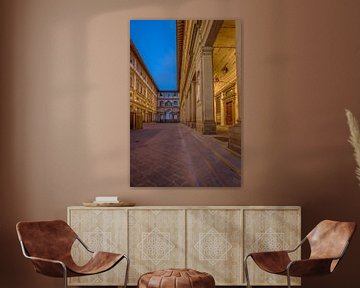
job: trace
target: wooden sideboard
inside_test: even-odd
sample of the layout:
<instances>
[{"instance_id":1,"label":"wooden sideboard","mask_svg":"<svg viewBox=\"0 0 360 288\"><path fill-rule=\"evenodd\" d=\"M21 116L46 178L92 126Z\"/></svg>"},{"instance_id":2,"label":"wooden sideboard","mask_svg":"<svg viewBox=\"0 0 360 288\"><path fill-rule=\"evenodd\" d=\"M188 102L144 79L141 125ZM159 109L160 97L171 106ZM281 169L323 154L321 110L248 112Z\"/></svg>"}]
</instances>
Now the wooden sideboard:
<instances>
[{"instance_id":1,"label":"wooden sideboard","mask_svg":"<svg viewBox=\"0 0 360 288\"><path fill-rule=\"evenodd\" d=\"M140 275L146 272L167 268L182 268L186 267L210 273L214 276L217 285L246 285L243 270L243 257L251 252L294 248L301 241L301 208L297 206L150 206L92 208L82 207L68 207L68 223L91 249L129 254L130 260L129 285L136 285ZM117 267L105 273L92 276L70 278L69 285L122 285L126 263L121 263ZM265 273L255 266L253 261L249 261L249 268L251 284L256 285L286 285L286 277ZM73 257L79 264L87 261L89 256L79 244L75 243L72 250ZM300 285L300 280L296 277L291 281L295 285ZM293 258L300 258L301 253L298 249Z\"/></svg>"}]
</instances>

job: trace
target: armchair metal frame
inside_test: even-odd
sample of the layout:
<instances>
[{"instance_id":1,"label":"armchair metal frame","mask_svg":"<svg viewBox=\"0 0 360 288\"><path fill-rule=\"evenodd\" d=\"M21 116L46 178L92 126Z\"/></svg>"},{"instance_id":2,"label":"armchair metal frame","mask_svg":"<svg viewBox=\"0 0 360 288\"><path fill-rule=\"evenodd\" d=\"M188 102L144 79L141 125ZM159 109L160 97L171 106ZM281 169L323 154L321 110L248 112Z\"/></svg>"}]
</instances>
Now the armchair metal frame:
<instances>
[{"instance_id":1,"label":"armchair metal frame","mask_svg":"<svg viewBox=\"0 0 360 288\"><path fill-rule=\"evenodd\" d=\"M111 269L119 263L120 263L122 259L126 259L126 266L125 277L124 281L123 288L127 288L127 286L129 271L130 260L128 256L124 254L122 256L120 260L115 263L116 264L107 269L100 272L89 274L78 274L70 276L69 275L71 270L69 270L65 263L59 260L54 259L50 259L38 257L30 256L21 238L19 230L18 232L19 240L22 252L25 258L29 259L30 260L38 261L51 264L60 265L61 267L63 272L64 286L66 288L68 287L68 277L81 276L88 276L105 272ZM75 241L77 240L89 253L94 254L96 253L90 249L79 237L74 231L75 238L76 237ZM60 220L56 220L54 221L58 221ZM18 224L21 223L20 221Z\"/></svg>"},{"instance_id":2,"label":"armchair metal frame","mask_svg":"<svg viewBox=\"0 0 360 288\"><path fill-rule=\"evenodd\" d=\"M302 246L305 242L309 241L309 236L321 223L330 222L335 223L340 223L347 224L352 226L349 236L345 243L344 247L339 255L334 257L315 258L303 259L290 261L287 265L285 271L279 272L273 272L267 271L267 272L280 275L287 275L287 284L288 288L291 288L291 276L299 277L312 275L316 275L316 269L319 268L320 272L319 274L326 274L325 268L328 268L328 273L331 273L333 271L340 260L344 255L348 247L353 234L356 228L356 224L353 222L339 222L327 220L324 220L317 225L307 236L303 238L299 244L293 249L278 251L273 251L254 253L250 253L244 257L244 271L247 287L247 288L251 288L249 276L248 265L248 258L253 256L255 254L278 253L293 253ZM298 265L300 269L306 261L306 264L315 270L304 271L310 273L301 275L301 270L297 271L293 271L296 273L291 273L291 268Z\"/></svg>"}]
</instances>

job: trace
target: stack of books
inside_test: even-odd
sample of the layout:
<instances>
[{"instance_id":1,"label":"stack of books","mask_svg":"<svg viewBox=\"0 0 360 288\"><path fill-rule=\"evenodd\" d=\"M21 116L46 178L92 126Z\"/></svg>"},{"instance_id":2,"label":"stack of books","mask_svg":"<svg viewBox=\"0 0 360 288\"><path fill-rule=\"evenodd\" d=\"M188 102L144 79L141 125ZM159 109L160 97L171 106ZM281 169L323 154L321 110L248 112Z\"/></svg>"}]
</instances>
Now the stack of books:
<instances>
[{"instance_id":1,"label":"stack of books","mask_svg":"<svg viewBox=\"0 0 360 288\"><path fill-rule=\"evenodd\" d=\"M117 196L99 196L94 199L96 200L92 202L94 203L100 204L111 203L118 203L120 202Z\"/></svg>"}]
</instances>

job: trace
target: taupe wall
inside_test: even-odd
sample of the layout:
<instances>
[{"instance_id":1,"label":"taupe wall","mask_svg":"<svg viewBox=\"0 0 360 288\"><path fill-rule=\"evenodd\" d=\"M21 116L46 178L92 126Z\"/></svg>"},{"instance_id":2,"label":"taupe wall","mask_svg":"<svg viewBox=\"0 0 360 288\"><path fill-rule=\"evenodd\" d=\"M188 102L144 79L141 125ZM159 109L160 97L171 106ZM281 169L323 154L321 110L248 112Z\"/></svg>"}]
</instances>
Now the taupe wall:
<instances>
[{"instance_id":1,"label":"taupe wall","mask_svg":"<svg viewBox=\"0 0 360 288\"><path fill-rule=\"evenodd\" d=\"M0 287L62 287L62 281L44 278L32 272L31 266L21 256L15 233L15 223L20 220L65 218L67 206L91 200L95 195L118 194L125 200L131 200L140 205L301 205L303 209L303 234L323 218L360 221L360 188L354 176L354 163L351 146L347 143L348 131L343 108L350 108L360 119L360 1L228 1L216 0L180 1L158 0L152 1L119 0L115 1L95 0L62 1L38 0L5 0L0 3L1 60L0 64L1 190L1 266ZM128 79L129 67L129 22L130 18L237 18L243 21L244 54L243 119L244 134L243 149L243 186L238 189L129 189L129 112ZM335 287L357 287L360 236L356 235L348 253L335 274L329 277L303 280L304 287Z\"/></svg>"}]
</instances>

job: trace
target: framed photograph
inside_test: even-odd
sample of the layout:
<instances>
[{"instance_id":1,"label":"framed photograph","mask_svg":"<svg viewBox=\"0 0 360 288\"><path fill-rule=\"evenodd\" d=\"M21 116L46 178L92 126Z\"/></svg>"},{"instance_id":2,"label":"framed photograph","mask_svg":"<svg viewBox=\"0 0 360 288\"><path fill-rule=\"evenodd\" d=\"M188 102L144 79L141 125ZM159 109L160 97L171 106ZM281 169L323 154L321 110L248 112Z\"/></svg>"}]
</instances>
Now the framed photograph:
<instances>
[{"instance_id":1,"label":"framed photograph","mask_svg":"<svg viewBox=\"0 0 360 288\"><path fill-rule=\"evenodd\" d=\"M241 185L241 91L240 87L241 47L241 21L229 20L130 20L130 178L130 187L237 187Z\"/></svg>"}]
</instances>

